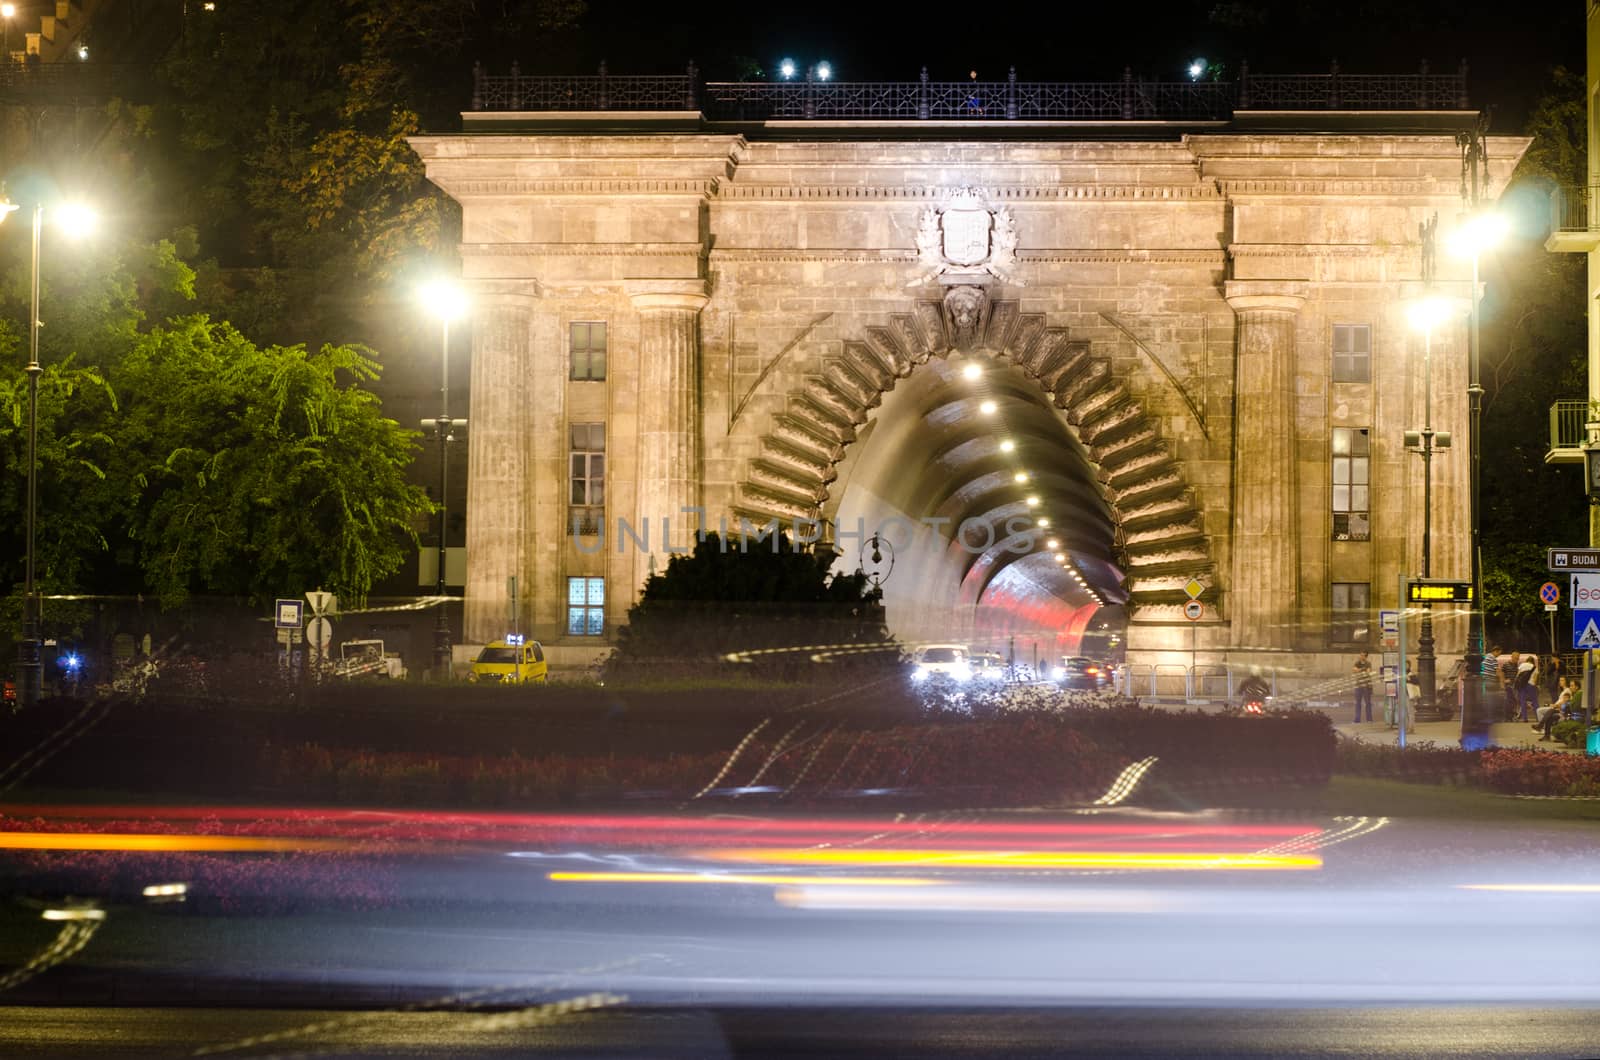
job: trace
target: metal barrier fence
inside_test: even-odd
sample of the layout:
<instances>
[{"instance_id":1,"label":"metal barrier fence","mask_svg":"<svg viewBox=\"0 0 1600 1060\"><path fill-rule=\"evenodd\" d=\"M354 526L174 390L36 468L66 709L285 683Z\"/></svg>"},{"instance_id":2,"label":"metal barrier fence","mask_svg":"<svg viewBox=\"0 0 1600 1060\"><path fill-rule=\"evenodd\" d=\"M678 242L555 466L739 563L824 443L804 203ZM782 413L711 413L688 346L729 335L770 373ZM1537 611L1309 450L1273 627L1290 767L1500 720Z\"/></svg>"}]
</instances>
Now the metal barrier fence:
<instances>
[{"instance_id":1,"label":"metal barrier fence","mask_svg":"<svg viewBox=\"0 0 1600 1060\"><path fill-rule=\"evenodd\" d=\"M1121 694L1149 702L1170 703L1231 703L1236 697L1238 687L1247 675L1247 671L1235 670L1221 664L1186 666L1179 664L1135 665L1123 668ZM1279 696L1278 673L1264 668L1261 676L1268 682L1273 698Z\"/></svg>"}]
</instances>

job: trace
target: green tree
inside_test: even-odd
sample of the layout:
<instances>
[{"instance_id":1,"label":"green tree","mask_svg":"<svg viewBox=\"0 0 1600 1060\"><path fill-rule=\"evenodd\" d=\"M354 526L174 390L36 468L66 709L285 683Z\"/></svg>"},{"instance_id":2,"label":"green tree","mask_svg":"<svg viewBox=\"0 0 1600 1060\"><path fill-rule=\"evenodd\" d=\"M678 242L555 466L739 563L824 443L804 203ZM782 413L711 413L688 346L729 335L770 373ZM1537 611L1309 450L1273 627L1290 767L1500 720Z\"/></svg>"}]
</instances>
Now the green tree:
<instances>
[{"instance_id":1,"label":"green tree","mask_svg":"<svg viewBox=\"0 0 1600 1060\"><path fill-rule=\"evenodd\" d=\"M405 482L405 471L417 448L417 434L382 416L376 396L364 388L380 374L372 352L357 346L257 347L229 325L194 316L153 331L122 361L115 378L126 407L122 435L127 449L117 471L135 495L129 527L145 582L170 605L197 591L268 599L287 588L325 587L354 602L363 598L375 581L397 570L416 541L413 526L432 507L421 489Z\"/></svg>"},{"instance_id":2,"label":"green tree","mask_svg":"<svg viewBox=\"0 0 1600 1060\"><path fill-rule=\"evenodd\" d=\"M878 590L861 574L829 574L834 555L824 550L806 551L785 534L768 540L739 543L712 533L696 543L691 553L673 556L664 571L650 578L618 634L618 646L609 667L615 673L638 669L657 670L666 660L693 668L713 665L730 653L821 644L881 644L888 641ZM776 653L750 657L757 666L769 669L810 665L808 653ZM859 656L854 661L880 661L884 656Z\"/></svg>"}]
</instances>

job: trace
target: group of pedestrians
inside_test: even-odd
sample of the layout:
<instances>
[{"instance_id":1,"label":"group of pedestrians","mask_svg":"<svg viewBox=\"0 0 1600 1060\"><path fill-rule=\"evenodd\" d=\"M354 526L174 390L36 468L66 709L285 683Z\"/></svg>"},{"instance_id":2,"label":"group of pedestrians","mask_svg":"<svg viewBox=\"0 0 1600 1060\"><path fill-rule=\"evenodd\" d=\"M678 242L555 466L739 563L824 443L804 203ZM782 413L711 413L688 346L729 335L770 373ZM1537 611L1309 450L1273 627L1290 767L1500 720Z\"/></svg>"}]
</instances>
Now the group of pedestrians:
<instances>
[{"instance_id":1,"label":"group of pedestrians","mask_svg":"<svg viewBox=\"0 0 1600 1060\"><path fill-rule=\"evenodd\" d=\"M1557 655L1540 656L1532 653L1504 652L1499 647L1484 656L1483 675L1498 682L1503 701L1502 721L1529 723L1544 731L1543 739L1548 739L1554 724L1581 702L1580 682L1563 674L1562 662ZM1367 652L1360 652L1351 668L1356 723L1372 720L1374 668ZM1420 694L1416 675L1408 660L1406 679L1410 698L1416 702ZM1458 661L1452 673L1454 680L1460 680L1462 663ZM1541 687L1547 701L1541 705Z\"/></svg>"}]
</instances>

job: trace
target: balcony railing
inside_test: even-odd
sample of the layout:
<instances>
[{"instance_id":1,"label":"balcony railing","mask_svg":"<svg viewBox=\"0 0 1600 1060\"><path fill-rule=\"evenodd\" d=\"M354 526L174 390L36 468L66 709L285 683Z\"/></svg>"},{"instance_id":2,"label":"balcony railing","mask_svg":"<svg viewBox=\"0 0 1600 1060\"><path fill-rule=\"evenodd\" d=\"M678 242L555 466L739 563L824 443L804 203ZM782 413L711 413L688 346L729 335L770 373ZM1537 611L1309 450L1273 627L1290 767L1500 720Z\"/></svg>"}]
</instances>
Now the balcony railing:
<instances>
[{"instance_id":1,"label":"balcony railing","mask_svg":"<svg viewBox=\"0 0 1600 1060\"><path fill-rule=\"evenodd\" d=\"M1583 232L1600 228L1600 219L1596 219L1594 207L1597 201L1596 184L1587 186L1569 187L1555 186L1550 192L1550 227L1552 232Z\"/></svg>"},{"instance_id":2,"label":"balcony railing","mask_svg":"<svg viewBox=\"0 0 1600 1060\"><path fill-rule=\"evenodd\" d=\"M1584 400L1558 400L1550 406L1550 448L1546 455L1546 463L1581 463L1583 447L1587 437L1587 426L1590 416L1589 403Z\"/></svg>"},{"instance_id":3,"label":"balcony railing","mask_svg":"<svg viewBox=\"0 0 1600 1060\"><path fill-rule=\"evenodd\" d=\"M514 65L509 75L492 75L474 67L473 111L698 111L711 120L1076 121L1226 121L1239 111L1467 110L1466 66L1452 74L1421 73L1408 75L1349 75L1338 70L1312 75L1252 75L1244 67L1237 82L1156 82L1137 79L1128 70L1118 82L1034 82L1018 80L1013 68L1005 81L932 81L924 70L917 81L879 82L784 81L780 82L701 82L692 64L684 75L640 77L611 75L603 65L595 76L527 76Z\"/></svg>"}]
</instances>

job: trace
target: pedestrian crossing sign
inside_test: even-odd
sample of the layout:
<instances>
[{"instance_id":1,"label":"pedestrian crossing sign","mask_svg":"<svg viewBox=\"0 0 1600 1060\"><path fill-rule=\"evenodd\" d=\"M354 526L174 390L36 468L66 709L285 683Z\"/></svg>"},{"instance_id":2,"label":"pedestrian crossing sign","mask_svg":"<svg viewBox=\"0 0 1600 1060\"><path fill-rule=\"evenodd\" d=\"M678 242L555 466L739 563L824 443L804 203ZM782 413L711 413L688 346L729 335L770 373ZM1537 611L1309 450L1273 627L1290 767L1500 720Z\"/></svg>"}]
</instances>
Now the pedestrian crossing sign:
<instances>
[{"instance_id":1,"label":"pedestrian crossing sign","mask_svg":"<svg viewBox=\"0 0 1600 1060\"><path fill-rule=\"evenodd\" d=\"M1573 646L1575 650L1600 649L1600 610L1575 610L1573 614Z\"/></svg>"}]
</instances>

